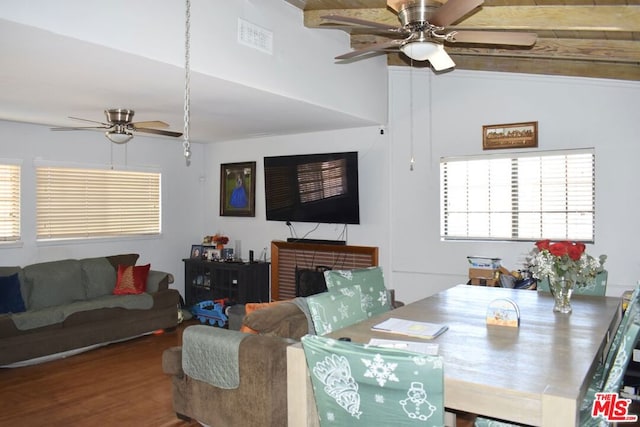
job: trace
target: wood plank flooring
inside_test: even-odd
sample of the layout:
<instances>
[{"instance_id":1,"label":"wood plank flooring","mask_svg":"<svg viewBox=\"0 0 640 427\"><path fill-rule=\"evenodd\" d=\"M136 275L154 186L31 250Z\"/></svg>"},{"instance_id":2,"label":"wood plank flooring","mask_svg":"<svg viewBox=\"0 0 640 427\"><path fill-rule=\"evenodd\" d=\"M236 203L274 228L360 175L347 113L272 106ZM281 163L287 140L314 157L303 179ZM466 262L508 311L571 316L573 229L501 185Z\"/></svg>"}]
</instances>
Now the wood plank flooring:
<instances>
[{"instance_id":1,"label":"wood plank flooring","mask_svg":"<svg viewBox=\"0 0 640 427\"><path fill-rule=\"evenodd\" d=\"M172 409L170 377L162 372L161 356L163 351L171 346L180 345L183 329L191 323L182 323L176 330L158 335L151 335L120 343L113 344L68 358L28 367L0 369L0 426L18 426L22 427L41 426L147 426L162 427L199 426L198 422L185 422L177 419Z\"/></svg>"}]
</instances>

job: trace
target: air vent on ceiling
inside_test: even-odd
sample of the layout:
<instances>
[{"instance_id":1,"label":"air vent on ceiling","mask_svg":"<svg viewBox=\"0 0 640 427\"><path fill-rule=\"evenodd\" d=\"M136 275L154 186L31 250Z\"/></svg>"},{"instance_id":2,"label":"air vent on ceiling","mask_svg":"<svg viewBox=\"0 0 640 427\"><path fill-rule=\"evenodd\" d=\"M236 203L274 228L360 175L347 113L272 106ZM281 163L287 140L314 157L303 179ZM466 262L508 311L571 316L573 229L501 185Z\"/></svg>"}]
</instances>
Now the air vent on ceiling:
<instances>
[{"instance_id":1,"label":"air vent on ceiling","mask_svg":"<svg viewBox=\"0 0 640 427\"><path fill-rule=\"evenodd\" d=\"M273 32L239 18L238 21L238 42L245 45L269 54L273 54Z\"/></svg>"}]
</instances>

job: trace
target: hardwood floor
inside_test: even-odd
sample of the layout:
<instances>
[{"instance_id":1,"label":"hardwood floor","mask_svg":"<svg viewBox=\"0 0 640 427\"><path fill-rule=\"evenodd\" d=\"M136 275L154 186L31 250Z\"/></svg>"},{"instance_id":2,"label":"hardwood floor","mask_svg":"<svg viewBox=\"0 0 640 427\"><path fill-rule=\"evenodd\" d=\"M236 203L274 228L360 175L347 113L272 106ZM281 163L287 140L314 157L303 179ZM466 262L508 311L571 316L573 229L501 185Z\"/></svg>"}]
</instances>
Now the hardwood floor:
<instances>
[{"instance_id":1,"label":"hardwood floor","mask_svg":"<svg viewBox=\"0 0 640 427\"><path fill-rule=\"evenodd\" d=\"M152 426L156 427L199 426L198 422L185 422L177 419L172 409L170 377L162 372L161 355L166 348L181 344L182 331L188 323L184 323L175 330L158 335L151 335L120 343L113 344L68 358L28 367L6 369L0 369L0 426L109 426Z\"/></svg>"}]
</instances>

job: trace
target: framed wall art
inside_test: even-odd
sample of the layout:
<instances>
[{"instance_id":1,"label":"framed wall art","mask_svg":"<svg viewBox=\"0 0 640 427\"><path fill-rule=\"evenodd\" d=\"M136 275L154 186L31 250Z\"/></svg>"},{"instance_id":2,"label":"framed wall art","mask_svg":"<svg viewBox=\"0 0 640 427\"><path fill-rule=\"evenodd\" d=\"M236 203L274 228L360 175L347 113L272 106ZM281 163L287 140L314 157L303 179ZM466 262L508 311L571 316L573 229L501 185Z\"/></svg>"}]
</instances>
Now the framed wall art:
<instances>
[{"instance_id":1,"label":"framed wall art","mask_svg":"<svg viewBox=\"0 0 640 427\"><path fill-rule=\"evenodd\" d=\"M526 148L538 146L538 128L537 130L538 121L534 122L516 123L510 124L488 125L483 126L483 150L510 148Z\"/></svg>"},{"instance_id":2,"label":"framed wall art","mask_svg":"<svg viewBox=\"0 0 640 427\"><path fill-rule=\"evenodd\" d=\"M255 217L255 180L256 162L244 162L242 163L235 163L221 164L220 187L220 216L236 216Z\"/></svg>"}]
</instances>

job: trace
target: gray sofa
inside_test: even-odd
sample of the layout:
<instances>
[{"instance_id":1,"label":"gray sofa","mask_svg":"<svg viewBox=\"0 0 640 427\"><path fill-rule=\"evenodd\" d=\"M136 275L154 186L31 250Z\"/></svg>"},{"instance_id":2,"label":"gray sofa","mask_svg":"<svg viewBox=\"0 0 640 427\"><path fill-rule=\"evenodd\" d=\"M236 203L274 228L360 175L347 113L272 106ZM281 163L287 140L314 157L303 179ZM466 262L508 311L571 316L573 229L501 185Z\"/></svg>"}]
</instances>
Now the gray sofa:
<instances>
[{"instance_id":1,"label":"gray sofa","mask_svg":"<svg viewBox=\"0 0 640 427\"><path fill-rule=\"evenodd\" d=\"M178 313L180 296L177 290L168 288L173 281L171 274L152 270L148 273L145 292L135 295L113 295L117 277L118 265L129 266L135 265L138 254L125 254L105 257L63 260L34 264L23 267L0 267L0 277L8 278L17 274L20 284L20 293L26 309L24 312L0 314L0 366L17 366L48 360L53 355L72 354L95 346L128 339L162 329L174 328L178 323Z\"/></svg>"}]
</instances>

